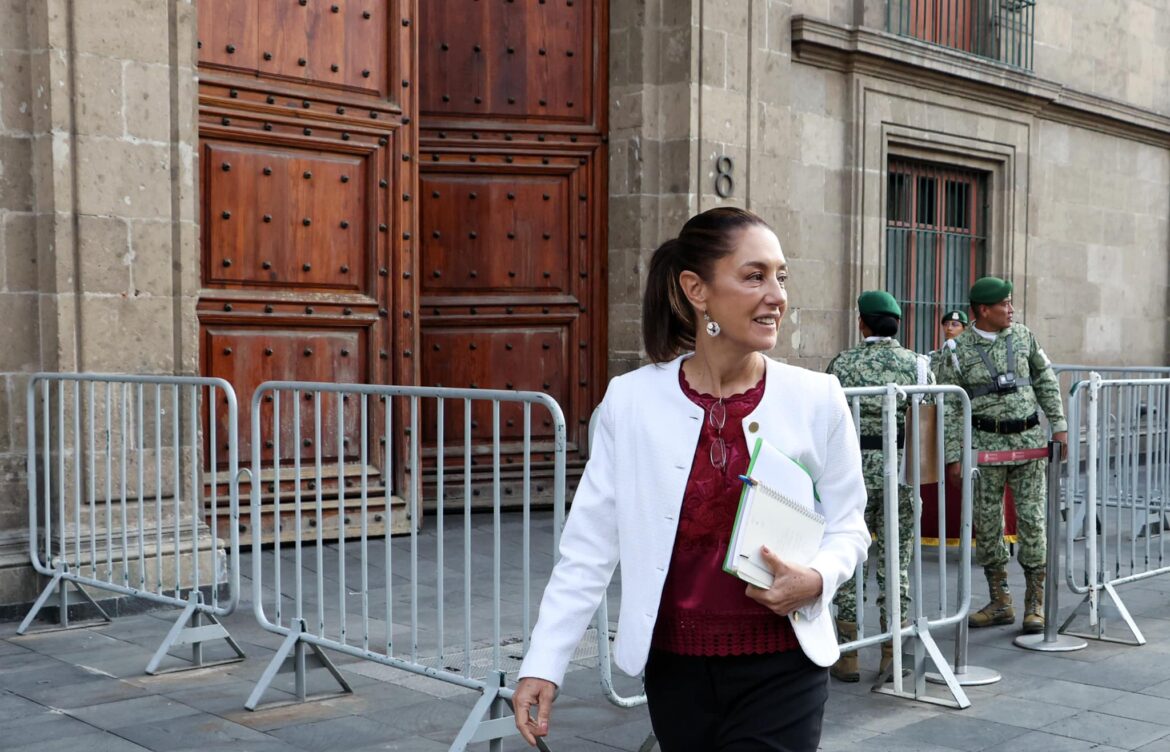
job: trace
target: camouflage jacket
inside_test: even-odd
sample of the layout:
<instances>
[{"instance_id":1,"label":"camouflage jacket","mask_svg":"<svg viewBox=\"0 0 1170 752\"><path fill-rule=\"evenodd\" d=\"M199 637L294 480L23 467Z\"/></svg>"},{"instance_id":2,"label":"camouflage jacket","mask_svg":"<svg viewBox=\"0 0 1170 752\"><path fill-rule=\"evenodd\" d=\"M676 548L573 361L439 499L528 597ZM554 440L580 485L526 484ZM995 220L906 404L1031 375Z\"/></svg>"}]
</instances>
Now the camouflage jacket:
<instances>
[{"instance_id":1,"label":"camouflage jacket","mask_svg":"<svg viewBox=\"0 0 1170 752\"><path fill-rule=\"evenodd\" d=\"M827 372L836 376L843 387L881 386L889 383L910 386L918 384L918 364L921 356L903 347L893 338L861 343L836 355L827 367ZM862 397L860 403L861 434L879 436L882 432L882 406L884 398L880 396ZM900 400L897 409L898 426L903 426L908 405L905 400ZM927 383L934 383L933 375L927 370L926 375Z\"/></svg>"},{"instance_id":2,"label":"camouflage jacket","mask_svg":"<svg viewBox=\"0 0 1170 752\"><path fill-rule=\"evenodd\" d=\"M955 359L941 358L937 379L940 384L953 384L963 387L971 397L972 415L998 419L1025 419L1041 408L1054 433L1067 430L1058 382L1051 368L1051 363L1032 332L1022 324L1013 324L993 341L987 340L971 328L956 337ZM1043 447L1046 439L1043 427L1037 426L1019 433L1001 434L972 428L974 449L978 451L1013 450ZM946 462L958 462L961 458L961 438L962 410L958 400L948 400L946 404ZM1010 393L998 393L987 390L995 381L984 360L985 355L1000 375L1008 372L1007 345L1009 336L1012 340L1013 368L1017 381L1029 380L1031 384L1022 384Z\"/></svg>"},{"instance_id":3,"label":"camouflage jacket","mask_svg":"<svg viewBox=\"0 0 1170 752\"><path fill-rule=\"evenodd\" d=\"M946 360L953 366L957 366L957 359L954 354L956 350L947 347L945 341L944 344L940 349L930 351L928 355L930 365L930 369L937 381L943 361Z\"/></svg>"}]
</instances>

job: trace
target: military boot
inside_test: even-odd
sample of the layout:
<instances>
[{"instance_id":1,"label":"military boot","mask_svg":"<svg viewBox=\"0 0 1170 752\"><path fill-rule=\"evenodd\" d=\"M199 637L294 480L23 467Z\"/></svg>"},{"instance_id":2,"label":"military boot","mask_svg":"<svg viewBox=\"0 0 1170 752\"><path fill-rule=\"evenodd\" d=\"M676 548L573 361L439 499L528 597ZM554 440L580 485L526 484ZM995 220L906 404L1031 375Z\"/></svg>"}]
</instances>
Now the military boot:
<instances>
[{"instance_id":1,"label":"military boot","mask_svg":"<svg viewBox=\"0 0 1170 752\"><path fill-rule=\"evenodd\" d=\"M893 640L881 643L881 654L878 671L879 676L884 673L892 666L893 660ZM903 678L908 678L913 672L903 664L902 672ZM881 617L880 622L880 629L885 632L887 623L885 617ZM893 674L891 670L886 678L884 682L889 683L893 682ZM908 628L910 624L909 620L903 623L903 629Z\"/></svg>"},{"instance_id":2,"label":"military boot","mask_svg":"<svg viewBox=\"0 0 1170 752\"><path fill-rule=\"evenodd\" d=\"M856 650L842 652L839 659L830 669L830 675L840 681L847 682L858 682L860 678L859 669L858 654ZM836 624L839 644L844 644L857 639L857 623L837 619Z\"/></svg>"},{"instance_id":3,"label":"military boot","mask_svg":"<svg viewBox=\"0 0 1170 752\"><path fill-rule=\"evenodd\" d=\"M1006 566L1002 565L996 567L985 567L984 570L988 583L990 602L977 612L969 615L968 620L969 627L979 628L997 625L1013 624L1014 620L1014 611L1010 592L1008 588Z\"/></svg>"},{"instance_id":4,"label":"military boot","mask_svg":"<svg viewBox=\"0 0 1170 752\"><path fill-rule=\"evenodd\" d=\"M1023 619L1023 633L1039 633L1044 631L1045 623L1044 612L1044 590L1046 574L1046 566L1032 569L1025 569L1026 588L1025 599L1025 613Z\"/></svg>"}]
</instances>

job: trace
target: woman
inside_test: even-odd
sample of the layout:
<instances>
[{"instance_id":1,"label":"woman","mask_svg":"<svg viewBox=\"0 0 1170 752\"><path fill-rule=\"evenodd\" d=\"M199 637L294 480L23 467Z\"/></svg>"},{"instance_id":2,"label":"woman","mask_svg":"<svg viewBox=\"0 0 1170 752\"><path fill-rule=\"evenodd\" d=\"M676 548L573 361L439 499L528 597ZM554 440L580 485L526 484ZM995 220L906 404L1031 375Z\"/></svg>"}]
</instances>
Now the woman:
<instances>
[{"instance_id":1,"label":"woman","mask_svg":"<svg viewBox=\"0 0 1170 752\"><path fill-rule=\"evenodd\" d=\"M547 733L554 691L620 560L622 583L621 607L614 653L617 665L632 676L643 671L652 725L662 750L814 750L819 742L828 671L839 655L827 605L840 584L850 578L870 543L862 516L865 499L858 444L843 392L834 378L778 363L762 353L773 348L786 307L788 268L776 235L757 215L735 208L716 208L694 217L652 256L643 304L643 338L651 364L612 381L603 400L592 450L561 539L561 555L547 586L514 697L517 728L529 744ZM804 465L813 477L827 523L821 548L806 567L763 552L776 578L768 590L748 585L721 570L748 462L748 441L760 436Z\"/></svg>"}]
</instances>

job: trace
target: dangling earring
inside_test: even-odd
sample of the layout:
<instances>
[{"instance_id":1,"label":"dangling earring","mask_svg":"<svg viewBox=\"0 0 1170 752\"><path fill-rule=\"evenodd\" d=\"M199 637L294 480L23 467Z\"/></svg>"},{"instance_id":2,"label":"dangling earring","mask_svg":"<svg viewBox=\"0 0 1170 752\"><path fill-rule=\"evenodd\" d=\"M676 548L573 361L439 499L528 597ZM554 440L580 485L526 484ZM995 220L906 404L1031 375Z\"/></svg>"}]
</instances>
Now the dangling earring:
<instances>
[{"instance_id":1,"label":"dangling earring","mask_svg":"<svg viewBox=\"0 0 1170 752\"><path fill-rule=\"evenodd\" d=\"M720 325L715 321L710 318L706 311L703 312L703 317L706 323L706 331L709 336L714 337L718 336L721 331Z\"/></svg>"}]
</instances>

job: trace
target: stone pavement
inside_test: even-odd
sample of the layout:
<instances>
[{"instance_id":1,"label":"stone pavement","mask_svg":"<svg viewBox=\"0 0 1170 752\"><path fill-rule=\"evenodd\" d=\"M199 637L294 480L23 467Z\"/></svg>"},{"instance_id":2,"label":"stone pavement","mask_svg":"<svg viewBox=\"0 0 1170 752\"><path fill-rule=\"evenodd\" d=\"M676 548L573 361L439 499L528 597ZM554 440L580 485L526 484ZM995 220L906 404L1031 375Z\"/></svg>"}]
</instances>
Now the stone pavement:
<instances>
[{"instance_id":1,"label":"stone pavement","mask_svg":"<svg viewBox=\"0 0 1170 752\"><path fill-rule=\"evenodd\" d=\"M118 618L110 625L16 637L14 623L0 624L0 749L16 751L215 750L446 750L479 695L474 691L346 656L336 658L355 694L249 712L242 706L281 638L258 627L246 602L225 623L250 656L245 662L151 677L142 670L178 612L164 610ZM1004 676L998 684L967 688L973 706L961 711L871 693L867 682L878 661L877 648L862 651L863 683L848 685L832 682L822 749L913 752L919 750L1012 750L1016 752L1137 750L1170 752L1170 576L1123 587L1121 593L1149 642L1137 647L1090 641L1087 650L1045 655L1012 647L1013 629L1005 627L971 632L970 664L998 669ZM595 660L584 658L573 664L554 711L550 748L559 751L637 750L650 730L645 708L622 709L607 703L600 690ZM281 675L264 701L292 700L290 675ZM505 514L502 535L506 545L519 540L519 517ZM329 678L319 670L311 675L310 690L330 690ZM638 683L616 672L619 692L633 694ZM1013 564L1013 591L1022 594L1022 576ZM209 659L228 655L225 647L208 648ZM526 748L515 737L502 745L510 751ZM1076 600L1065 590L1062 609L1067 612ZM943 639L944 654L951 655L952 645ZM243 573L252 571L245 555Z\"/></svg>"}]
</instances>

